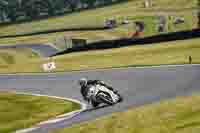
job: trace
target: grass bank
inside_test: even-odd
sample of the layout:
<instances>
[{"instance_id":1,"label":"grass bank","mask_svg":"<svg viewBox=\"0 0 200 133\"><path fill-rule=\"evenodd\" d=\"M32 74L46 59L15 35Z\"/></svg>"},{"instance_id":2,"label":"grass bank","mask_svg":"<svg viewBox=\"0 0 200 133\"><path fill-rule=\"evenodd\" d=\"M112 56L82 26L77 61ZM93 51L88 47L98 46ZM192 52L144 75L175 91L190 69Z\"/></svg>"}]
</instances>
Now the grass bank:
<instances>
[{"instance_id":1,"label":"grass bank","mask_svg":"<svg viewBox=\"0 0 200 133\"><path fill-rule=\"evenodd\" d=\"M0 49L0 68L5 67L5 68L9 65L19 64L27 62L29 62L29 60L36 59L40 58L39 57L39 55L34 52L30 49Z\"/></svg>"},{"instance_id":2,"label":"grass bank","mask_svg":"<svg viewBox=\"0 0 200 133\"><path fill-rule=\"evenodd\" d=\"M199 49L200 51L199 39L195 39L193 40L177 41L173 42L163 43L151 45L139 46L140 45L127 47L107 50L102 50L104 51L99 50L90 52L83 52L64 55L53 58L58 66L58 70L66 71L75 70L96 69L100 68L104 68L132 66L152 65L169 64L185 64L189 63L188 58L191 55L193 59L192 63L200 63L200 58Z\"/></svg>"},{"instance_id":3,"label":"grass bank","mask_svg":"<svg viewBox=\"0 0 200 133\"><path fill-rule=\"evenodd\" d=\"M5 44L9 45L14 44L18 44L27 43L25 44L34 43L50 43L54 44L58 48L64 44L65 42L59 40L65 40L62 38L66 37L79 38L86 39L88 43L89 42L93 42L103 40L109 40L121 38L125 38L130 37L130 36L135 30L133 23L135 21L144 21L145 25L145 31L143 35L144 36L150 36L159 34L161 34L157 32L157 28L156 24L157 22L157 18L155 14L153 15L148 15L149 11L148 13L144 13L139 16L127 16L127 17L130 22L129 24L125 25L121 25L116 28L108 30L87 31L81 31L67 32L55 33L39 35L29 36L20 37L12 38L8 38L0 39L0 44ZM181 16L185 18L185 23L177 25L172 24L174 20L169 19L166 15L167 22L165 30L166 34L168 32L174 32L184 30L189 30L194 28L196 24L196 17L194 17L192 12L190 11L184 11L180 13L176 13L175 16ZM119 20L124 18L123 17L119 17Z\"/></svg>"},{"instance_id":4,"label":"grass bank","mask_svg":"<svg viewBox=\"0 0 200 133\"><path fill-rule=\"evenodd\" d=\"M9 133L23 128L27 128L37 123L54 117L60 114L61 114L73 111L80 108L78 104L70 102L65 100L61 100L52 98L43 97L39 97L24 95L16 94L9 92L2 92L1 90L0 95L0 132L3 133Z\"/></svg>"},{"instance_id":5,"label":"grass bank","mask_svg":"<svg viewBox=\"0 0 200 133\"><path fill-rule=\"evenodd\" d=\"M42 64L47 62L54 61L56 65L56 69L51 72L55 72L73 71L82 70L86 70L106 68L120 67L135 66L158 65L175 64L189 64L189 56L193 57L192 58L192 63L200 64L200 57L199 50L200 52L200 47L199 43L200 39L190 39L192 40L175 41L173 42L161 43L150 45L139 45L120 48L111 49L105 50L100 50L85 52L81 52L68 54L50 58L44 59L38 59L30 60L26 63L21 62L21 64L9 65L5 67L0 68L0 73L6 73L29 72L44 72L42 68Z\"/></svg>"},{"instance_id":6,"label":"grass bank","mask_svg":"<svg viewBox=\"0 0 200 133\"><path fill-rule=\"evenodd\" d=\"M117 113L95 120L87 122L64 129L58 131L54 131L54 133L69 133L67 132L76 133L89 133L87 132L96 133L199 133L200 129L200 108L199 104L200 100L200 96L198 95L188 97L180 97L173 100L165 101L158 103L137 108L133 108L128 110L127 112Z\"/></svg>"}]
</instances>

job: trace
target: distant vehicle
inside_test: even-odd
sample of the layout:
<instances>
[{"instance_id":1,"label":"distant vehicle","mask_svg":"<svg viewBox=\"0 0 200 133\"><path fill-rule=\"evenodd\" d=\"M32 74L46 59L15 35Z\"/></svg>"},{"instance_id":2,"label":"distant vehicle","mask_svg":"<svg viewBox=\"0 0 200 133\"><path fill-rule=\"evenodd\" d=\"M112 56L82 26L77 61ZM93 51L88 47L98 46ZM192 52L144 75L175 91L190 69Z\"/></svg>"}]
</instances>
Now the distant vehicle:
<instances>
[{"instance_id":1,"label":"distant vehicle","mask_svg":"<svg viewBox=\"0 0 200 133\"><path fill-rule=\"evenodd\" d=\"M111 29L111 28L115 28L117 25L117 20L112 18L110 19L106 19L105 22L105 27Z\"/></svg>"},{"instance_id":2,"label":"distant vehicle","mask_svg":"<svg viewBox=\"0 0 200 133\"><path fill-rule=\"evenodd\" d=\"M118 92L114 92L110 90L104 86L98 84L93 86L92 85L89 89L87 98L88 97L90 99L90 103L91 103L93 107L96 107L100 105L98 104L102 104L113 105L122 101L122 97Z\"/></svg>"},{"instance_id":3,"label":"distant vehicle","mask_svg":"<svg viewBox=\"0 0 200 133\"><path fill-rule=\"evenodd\" d=\"M128 19L124 19L121 23L123 25L129 24L129 20Z\"/></svg>"},{"instance_id":4,"label":"distant vehicle","mask_svg":"<svg viewBox=\"0 0 200 133\"><path fill-rule=\"evenodd\" d=\"M185 19L182 17L178 17L174 20L173 24L174 22L174 25L182 24L185 23Z\"/></svg>"}]
</instances>

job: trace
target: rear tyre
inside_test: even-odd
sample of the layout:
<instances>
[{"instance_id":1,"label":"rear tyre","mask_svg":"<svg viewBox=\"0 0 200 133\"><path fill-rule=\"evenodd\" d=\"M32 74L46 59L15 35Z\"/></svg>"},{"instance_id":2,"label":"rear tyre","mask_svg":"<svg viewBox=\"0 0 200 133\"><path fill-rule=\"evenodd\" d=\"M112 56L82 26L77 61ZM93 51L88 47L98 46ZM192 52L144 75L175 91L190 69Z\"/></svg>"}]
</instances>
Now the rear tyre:
<instances>
[{"instance_id":1,"label":"rear tyre","mask_svg":"<svg viewBox=\"0 0 200 133\"><path fill-rule=\"evenodd\" d=\"M123 101L123 97L122 96L118 94L119 98L118 102L122 102Z\"/></svg>"},{"instance_id":2,"label":"rear tyre","mask_svg":"<svg viewBox=\"0 0 200 133\"><path fill-rule=\"evenodd\" d=\"M95 108L100 104L98 102L92 101L91 103L94 108Z\"/></svg>"}]
</instances>

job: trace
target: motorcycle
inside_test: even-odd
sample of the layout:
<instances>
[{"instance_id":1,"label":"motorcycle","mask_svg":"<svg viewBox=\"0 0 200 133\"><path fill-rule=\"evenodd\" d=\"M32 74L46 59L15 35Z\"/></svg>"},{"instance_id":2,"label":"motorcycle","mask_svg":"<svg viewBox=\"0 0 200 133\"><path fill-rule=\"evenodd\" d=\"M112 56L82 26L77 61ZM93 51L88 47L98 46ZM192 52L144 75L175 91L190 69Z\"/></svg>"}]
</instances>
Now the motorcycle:
<instances>
[{"instance_id":1,"label":"motorcycle","mask_svg":"<svg viewBox=\"0 0 200 133\"><path fill-rule=\"evenodd\" d=\"M97 84L98 85L94 85L89 88L88 94L87 96L91 103L93 107L97 107L99 104L103 103L109 105L113 105L122 101L122 97L118 92L114 92L111 90L110 90L104 86Z\"/></svg>"}]
</instances>

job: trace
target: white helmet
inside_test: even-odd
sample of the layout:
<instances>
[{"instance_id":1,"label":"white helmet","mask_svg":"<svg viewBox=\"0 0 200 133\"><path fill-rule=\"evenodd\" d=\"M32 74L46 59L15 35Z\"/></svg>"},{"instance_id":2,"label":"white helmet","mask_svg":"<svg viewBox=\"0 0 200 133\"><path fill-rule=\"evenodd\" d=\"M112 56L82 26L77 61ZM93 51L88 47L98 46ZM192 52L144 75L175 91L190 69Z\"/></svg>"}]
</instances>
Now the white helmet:
<instances>
[{"instance_id":1,"label":"white helmet","mask_svg":"<svg viewBox=\"0 0 200 133\"><path fill-rule=\"evenodd\" d=\"M79 85L82 86L86 86L87 84L87 79L85 78L81 78L79 81Z\"/></svg>"}]
</instances>

